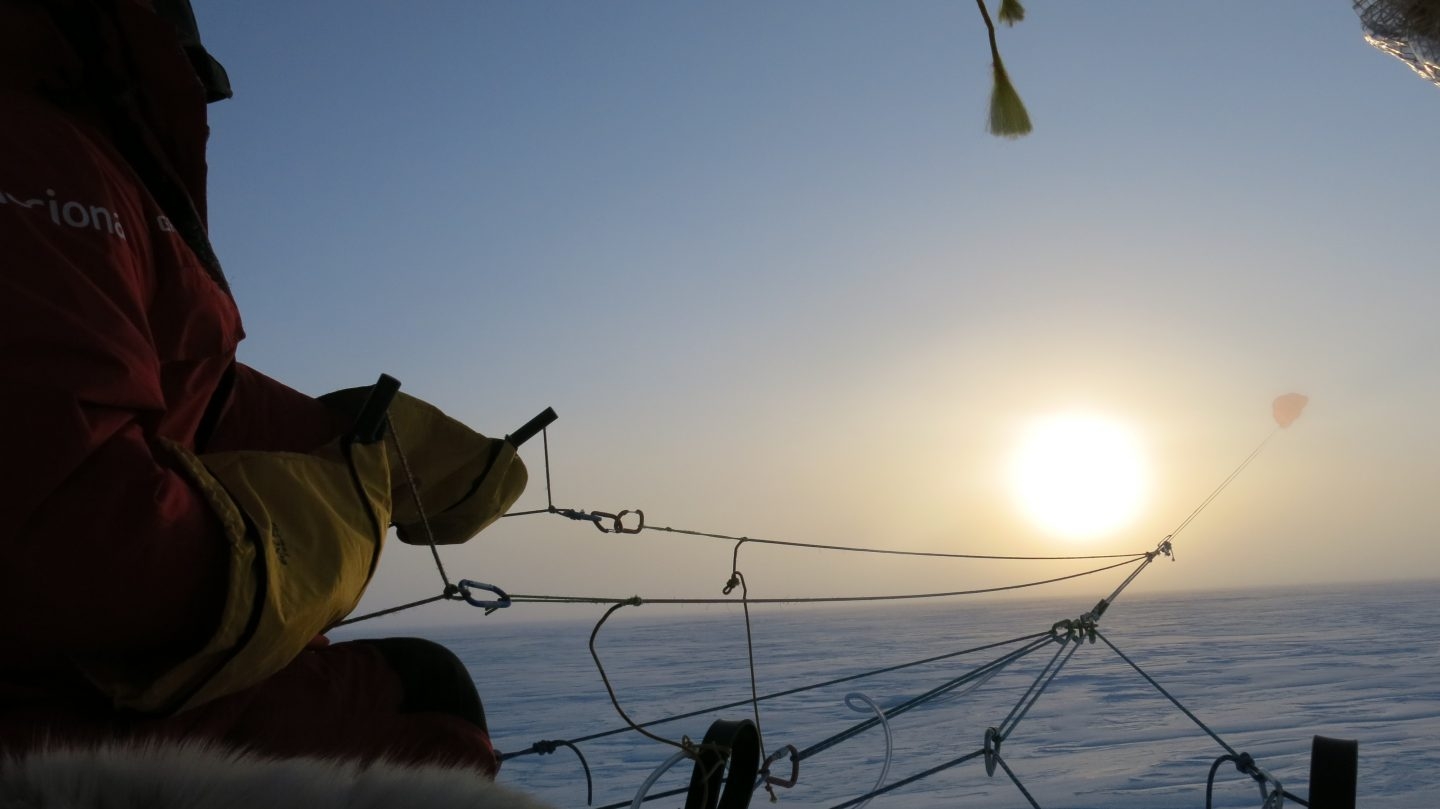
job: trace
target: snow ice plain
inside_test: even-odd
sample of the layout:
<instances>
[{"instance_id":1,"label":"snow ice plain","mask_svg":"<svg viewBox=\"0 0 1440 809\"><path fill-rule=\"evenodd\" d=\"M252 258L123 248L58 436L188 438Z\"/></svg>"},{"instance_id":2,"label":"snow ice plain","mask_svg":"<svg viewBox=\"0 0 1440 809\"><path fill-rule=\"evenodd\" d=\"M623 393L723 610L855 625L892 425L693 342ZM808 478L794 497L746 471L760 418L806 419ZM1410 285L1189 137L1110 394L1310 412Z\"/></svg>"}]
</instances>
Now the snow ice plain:
<instances>
[{"instance_id":1,"label":"snow ice plain","mask_svg":"<svg viewBox=\"0 0 1440 809\"><path fill-rule=\"evenodd\" d=\"M1127 595L1102 620L1101 631L1235 749L1250 753L1294 794L1306 797L1312 734L1359 740L1359 805L1373 809L1434 806L1440 791L1440 582L1159 596ZM1004 758L1042 807L1109 809L1202 807L1207 768L1224 751L1104 644L1084 644L1003 744ZM1092 606L1081 598L1046 601L945 601L861 609L752 608L758 687L765 694L1043 630ZM498 749L520 751L539 739L568 739L621 726L585 645L602 608L592 607L568 622L519 623L482 619L465 628L429 629L423 633L456 649L478 682ZM647 616L645 608L626 607L610 619L600 636L598 648L624 709L638 721L652 720L749 697L744 627L739 608L708 610L696 616ZM894 753L888 783L980 748L985 729L1004 718L1054 652L1042 648L974 690L952 692L892 720ZM868 717L845 706L845 694L858 691L890 708L1004 652L999 648L760 703L766 747L806 747ZM872 789L884 760L884 733L877 727L804 761L798 787L778 791L782 806L831 807ZM972 760L875 799L871 807L1025 807L1027 802L1001 770L988 778L981 760ZM674 750L628 731L581 745L594 776L594 806L630 800L648 774ZM519 757L506 762L500 779L561 806L584 806L585 778L575 755L562 747L552 755ZM1256 785L1226 764L1217 775L1216 806L1258 807ZM653 728L668 738L701 738L713 718L747 719L749 705ZM651 791L671 790L688 782L689 764L673 768ZM647 805L679 805L674 797ZM753 805L769 803L762 791Z\"/></svg>"}]
</instances>

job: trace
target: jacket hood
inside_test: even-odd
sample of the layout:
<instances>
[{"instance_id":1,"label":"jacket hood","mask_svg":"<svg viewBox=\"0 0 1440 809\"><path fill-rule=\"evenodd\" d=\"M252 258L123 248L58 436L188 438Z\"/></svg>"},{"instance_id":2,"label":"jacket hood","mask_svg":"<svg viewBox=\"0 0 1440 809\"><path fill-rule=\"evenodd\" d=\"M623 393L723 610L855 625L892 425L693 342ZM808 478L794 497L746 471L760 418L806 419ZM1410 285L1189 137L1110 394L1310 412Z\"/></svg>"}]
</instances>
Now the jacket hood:
<instances>
[{"instance_id":1,"label":"jacket hood","mask_svg":"<svg viewBox=\"0 0 1440 809\"><path fill-rule=\"evenodd\" d=\"M173 207L192 209L203 230L206 171L203 149L210 131L206 121L207 88L197 74L181 30L146 0L0 0L0 90L35 96L93 126L121 152L177 222L185 217Z\"/></svg>"}]
</instances>

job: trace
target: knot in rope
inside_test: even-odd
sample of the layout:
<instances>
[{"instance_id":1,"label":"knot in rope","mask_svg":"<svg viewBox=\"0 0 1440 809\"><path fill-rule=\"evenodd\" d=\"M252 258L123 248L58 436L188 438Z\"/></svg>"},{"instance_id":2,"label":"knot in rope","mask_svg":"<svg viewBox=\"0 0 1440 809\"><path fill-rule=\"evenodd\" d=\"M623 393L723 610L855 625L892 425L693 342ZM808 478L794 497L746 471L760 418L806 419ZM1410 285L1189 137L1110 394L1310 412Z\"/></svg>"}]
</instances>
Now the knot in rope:
<instances>
[{"instance_id":1,"label":"knot in rope","mask_svg":"<svg viewBox=\"0 0 1440 809\"><path fill-rule=\"evenodd\" d=\"M698 757L701 746L696 744L688 735L682 735L681 739L678 746L685 757L695 761Z\"/></svg>"},{"instance_id":2,"label":"knot in rope","mask_svg":"<svg viewBox=\"0 0 1440 809\"><path fill-rule=\"evenodd\" d=\"M539 740L532 744L532 748L535 753L542 755L553 754L562 742L555 740Z\"/></svg>"},{"instance_id":3,"label":"knot in rope","mask_svg":"<svg viewBox=\"0 0 1440 809\"><path fill-rule=\"evenodd\" d=\"M727 595L733 592L736 588L741 586L742 582L741 575L738 570L733 572L727 583L722 590L722 594Z\"/></svg>"}]
</instances>

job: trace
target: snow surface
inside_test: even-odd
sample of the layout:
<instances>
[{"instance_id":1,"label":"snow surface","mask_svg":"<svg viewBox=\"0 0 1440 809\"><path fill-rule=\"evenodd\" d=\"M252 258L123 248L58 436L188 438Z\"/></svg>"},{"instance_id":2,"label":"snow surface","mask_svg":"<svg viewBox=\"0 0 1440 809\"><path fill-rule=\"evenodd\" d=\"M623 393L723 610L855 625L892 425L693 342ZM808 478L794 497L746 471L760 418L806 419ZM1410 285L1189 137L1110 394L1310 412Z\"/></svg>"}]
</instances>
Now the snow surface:
<instances>
[{"instance_id":1,"label":"snow surface","mask_svg":"<svg viewBox=\"0 0 1440 809\"><path fill-rule=\"evenodd\" d=\"M1101 631L1237 750L1247 751L1297 795L1307 796L1311 737L1315 734L1360 740L1359 805L1372 808L1434 806L1440 785L1440 583L1397 585L1122 598L1102 620ZM1005 758L1042 807L1203 807L1205 774L1222 749L1102 643L1084 644L1001 748ZM757 685L764 694L1043 630L1091 607L1071 599L1046 602L949 601L858 609L753 608ZM466 660L479 684L496 744L502 750L520 750L540 739L568 739L621 726L585 645L601 607L576 607L584 621L525 624L491 615L464 629L427 630ZM622 706L639 722L749 697L744 625L739 609L718 608L679 618L647 616L644 606L623 608L600 633L599 650ZM979 748L986 727L999 724L1059 647L1052 643L971 692L947 694L893 720L895 751L891 782ZM860 690L885 706L893 706L1005 651L983 652L760 703L767 750L791 743L802 749L867 717L844 706L844 694ZM870 789L882 765L885 739L878 727L804 761L799 787L779 791L780 803L794 807L833 807ZM1028 806L1001 770L991 778L976 759L875 799L871 807ZM632 798L641 781L674 750L630 731L580 745L594 774L596 806ZM584 805L584 775L574 753L562 748L552 755L519 757L506 763L500 779L562 806ZM1217 779L1216 806L1259 806L1255 783L1224 764ZM713 718L750 718L749 705L653 728L664 737L701 739ZM689 766L676 766L654 788L661 791L686 784ZM671 797L647 805L665 807L682 803Z\"/></svg>"}]
</instances>

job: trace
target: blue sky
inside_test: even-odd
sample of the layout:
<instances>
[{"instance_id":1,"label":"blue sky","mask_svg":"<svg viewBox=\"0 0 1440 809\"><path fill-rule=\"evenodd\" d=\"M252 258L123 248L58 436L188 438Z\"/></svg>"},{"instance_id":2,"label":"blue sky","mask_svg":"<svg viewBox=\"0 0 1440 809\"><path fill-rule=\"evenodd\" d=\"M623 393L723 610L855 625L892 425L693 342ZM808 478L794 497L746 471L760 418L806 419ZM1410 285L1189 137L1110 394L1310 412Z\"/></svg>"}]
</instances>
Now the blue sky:
<instances>
[{"instance_id":1,"label":"blue sky","mask_svg":"<svg viewBox=\"0 0 1440 809\"><path fill-rule=\"evenodd\" d=\"M1001 49L1037 129L1015 142L983 133L990 78L984 32L973 4L962 2L198 3L206 44L229 69L237 97L212 108L210 218L249 331L241 359L311 394L368 382L381 370L485 432L505 433L548 404L562 415L551 434L557 505L609 510L642 507L657 524L805 541L995 553L1065 550L1017 514L1000 473L1018 430L1034 415L1080 406L1132 424L1149 452L1154 492L1130 529L1087 546L1098 552L1153 548L1267 434L1270 397L1297 388L1315 397L1310 412L1187 530L1177 563L1145 576L1154 590L1433 576L1440 566L1433 493L1440 484L1434 257L1440 90L1365 44L1349 3L1029 3L1029 20L1001 33ZM522 591L696 596L724 583L729 548L646 534L623 543L554 517L507 521L447 556L452 570ZM756 553L763 594L881 592L1020 580L1033 569L931 568ZM429 554L394 544L368 604L429 595ZM538 482L521 503L544 505ZM1075 589L1102 594L1108 579Z\"/></svg>"}]
</instances>

